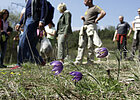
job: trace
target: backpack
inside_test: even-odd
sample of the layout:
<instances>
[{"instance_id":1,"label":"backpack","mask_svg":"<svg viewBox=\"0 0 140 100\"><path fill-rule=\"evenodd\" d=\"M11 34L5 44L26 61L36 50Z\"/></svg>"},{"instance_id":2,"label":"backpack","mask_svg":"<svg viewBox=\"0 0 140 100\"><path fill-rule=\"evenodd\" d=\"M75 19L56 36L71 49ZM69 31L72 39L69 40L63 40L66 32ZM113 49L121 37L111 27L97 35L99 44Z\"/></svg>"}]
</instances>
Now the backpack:
<instances>
[{"instance_id":1,"label":"backpack","mask_svg":"<svg viewBox=\"0 0 140 100\"><path fill-rule=\"evenodd\" d=\"M45 26L52 22L53 16L54 18L54 8L49 1L46 0L46 7L48 8L47 13L47 15L45 19Z\"/></svg>"}]
</instances>

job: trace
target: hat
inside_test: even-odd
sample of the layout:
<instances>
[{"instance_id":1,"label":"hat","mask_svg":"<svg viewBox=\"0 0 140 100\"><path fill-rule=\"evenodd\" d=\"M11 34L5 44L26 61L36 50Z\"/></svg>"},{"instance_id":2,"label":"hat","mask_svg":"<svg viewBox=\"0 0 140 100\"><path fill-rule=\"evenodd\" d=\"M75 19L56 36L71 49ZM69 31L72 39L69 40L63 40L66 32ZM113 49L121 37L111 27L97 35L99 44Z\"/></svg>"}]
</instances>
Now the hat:
<instances>
[{"instance_id":1,"label":"hat","mask_svg":"<svg viewBox=\"0 0 140 100\"><path fill-rule=\"evenodd\" d=\"M139 7L138 12L140 12L140 8Z\"/></svg>"}]
</instances>

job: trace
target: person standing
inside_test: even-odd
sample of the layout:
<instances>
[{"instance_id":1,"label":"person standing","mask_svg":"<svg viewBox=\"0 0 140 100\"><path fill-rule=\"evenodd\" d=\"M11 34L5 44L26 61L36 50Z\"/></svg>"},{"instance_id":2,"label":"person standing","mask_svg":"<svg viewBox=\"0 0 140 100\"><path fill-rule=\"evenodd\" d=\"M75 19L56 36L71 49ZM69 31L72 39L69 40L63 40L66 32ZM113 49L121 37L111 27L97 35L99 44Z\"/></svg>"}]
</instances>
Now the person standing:
<instances>
[{"instance_id":1,"label":"person standing","mask_svg":"<svg viewBox=\"0 0 140 100\"><path fill-rule=\"evenodd\" d=\"M132 23L132 26L134 33L132 45L132 49L131 56L129 59L129 60L133 60L133 59L135 55L137 49L139 51L139 55L138 58L140 62L140 8L136 11L138 11L138 17L137 15Z\"/></svg>"},{"instance_id":2,"label":"person standing","mask_svg":"<svg viewBox=\"0 0 140 100\"><path fill-rule=\"evenodd\" d=\"M124 17L123 16L119 16L119 20L120 22L117 26L117 28L114 35L113 41L115 42L117 40L117 43L118 49L120 52L120 59L122 59L122 51L123 53L123 57L126 61L127 53L127 45L126 47L127 43L127 37L129 37L131 33L132 30L130 26L127 22L124 21ZM129 33L128 31L129 29ZM117 36L117 39L116 38Z\"/></svg>"},{"instance_id":3,"label":"person standing","mask_svg":"<svg viewBox=\"0 0 140 100\"><path fill-rule=\"evenodd\" d=\"M84 22L84 24L81 28L79 35L79 42L78 53L76 59L76 61L74 63L75 65L82 64L82 60L84 55L86 44L88 47L88 56L87 61L90 65L90 63L93 63L94 59L94 55L93 50L94 52L94 48L93 44L95 44L97 46L101 46L102 44L100 38L98 37L97 30L97 25L96 25L100 19L102 19L106 14L107 13L98 6L97 5L93 5L93 0L84 0L85 7L86 6L88 6L88 8L86 12L85 13L85 17L83 16L81 16L81 18ZM99 15L101 16L98 16Z\"/></svg>"},{"instance_id":4,"label":"person standing","mask_svg":"<svg viewBox=\"0 0 140 100\"><path fill-rule=\"evenodd\" d=\"M55 51L56 47L55 48L56 43L55 34L56 36L56 31L55 26L53 22L50 22L46 27L45 25L45 30L47 34L47 40L48 38L52 46L52 52L51 50L50 54L48 58L48 61L56 59L55 57L56 57Z\"/></svg>"},{"instance_id":5,"label":"person standing","mask_svg":"<svg viewBox=\"0 0 140 100\"><path fill-rule=\"evenodd\" d=\"M44 66L46 64L45 62L39 54L36 48L36 46L38 42L37 31L37 29L38 25L40 29L43 29L45 21L47 7L46 6L46 0L28 0L26 4L26 6L24 18L25 18L24 21L25 25L24 26L24 32L19 42L19 50L17 60L17 65L13 68L11 69L17 69L15 68L21 67L21 65L25 59L29 59L34 62L40 65ZM17 25L16 28L19 29L20 25Z\"/></svg>"},{"instance_id":6,"label":"person standing","mask_svg":"<svg viewBox=\"0 0 140 100\"><path fill-rule=\"evenodd\" d=\"M57 8L60 13L62 14L59 20L57 25L57 29L56 34L58 34L58 38L57 36L58 42L57 40L58 44L58 50L57 55L59 60L64 63L64 59L65 55L64 52L65 54L65 44L68 37L68 35L72 33L71 24L71 15L70 11L68 11L65 3L60 3Z\"/></svg>"},{"instance_id":7,"label":"person standing","mask_svg":"<svg viewBox=\"0 0 140 100\"><path fill-rule=\"evenodd\" d=\"M0 68L5 68L8 66L3 65L3 63L6 51L7 47L7 41L9 37L10 33L11 35L12 27L9 31L10 26L9 28L9 22L7 20L9 16L9 11L7 9L3 9L2 12L2 24L1 37L1 43L0 41L1 45L0 59Z\"/></svg>"}]
</instances>

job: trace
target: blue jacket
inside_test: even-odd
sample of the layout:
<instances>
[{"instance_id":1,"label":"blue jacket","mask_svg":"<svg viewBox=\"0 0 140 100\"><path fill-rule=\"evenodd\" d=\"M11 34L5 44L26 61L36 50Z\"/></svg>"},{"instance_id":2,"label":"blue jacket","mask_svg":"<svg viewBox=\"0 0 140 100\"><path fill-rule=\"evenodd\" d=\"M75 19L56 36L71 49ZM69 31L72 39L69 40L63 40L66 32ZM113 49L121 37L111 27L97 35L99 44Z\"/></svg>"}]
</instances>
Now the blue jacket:
<instances>
[{"instance_id":1,"label":"blue jacket","mask_svg":"<svg viewBox=\"0 0 140 100\"><path fill-rule=\"evenodd\" d=\"M48 0L32 0L31 3L31 15L35 21L42 21L40 22L45 23L45 19L47 15L48 8L46 2ZM28 16L24 16L24 22L22 21L24 24L25 24L27 17ZM23 18L21 19L22 20L23 20ZM21 22L20 25L22 24ZM28 2L27 1L27 3L28 3ZM26 11L25 12L26 14ZM25 15L25 14L24 13L24 15Z\"/></svg>"}]
</instances>

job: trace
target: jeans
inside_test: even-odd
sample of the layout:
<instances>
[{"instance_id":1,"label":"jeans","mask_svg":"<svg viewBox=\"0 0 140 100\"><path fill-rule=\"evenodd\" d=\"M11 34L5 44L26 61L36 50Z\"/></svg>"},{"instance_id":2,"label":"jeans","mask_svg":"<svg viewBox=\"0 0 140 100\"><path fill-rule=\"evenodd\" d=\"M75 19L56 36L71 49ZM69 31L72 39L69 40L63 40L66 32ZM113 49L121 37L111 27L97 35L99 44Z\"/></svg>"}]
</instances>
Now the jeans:
<instances>
[{"instance_id":1,"label":"jeans","mask_svg":"<svg viewBox=\"0 0 140 100\"><path fill-rule=\"evenodd\" d=\"M35 63L40 64L44 61L43 60L41 56L40 56L36 48L36 46L38 42L39 38L38 40L37 33L38 21L33 20L33 19L32 17L28 17L25 24L24 28L24 32L19 42L19 50L17 58L17 62L19 65L25 61L37 62Z\"/></svg>"}]
</instances>

